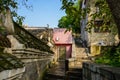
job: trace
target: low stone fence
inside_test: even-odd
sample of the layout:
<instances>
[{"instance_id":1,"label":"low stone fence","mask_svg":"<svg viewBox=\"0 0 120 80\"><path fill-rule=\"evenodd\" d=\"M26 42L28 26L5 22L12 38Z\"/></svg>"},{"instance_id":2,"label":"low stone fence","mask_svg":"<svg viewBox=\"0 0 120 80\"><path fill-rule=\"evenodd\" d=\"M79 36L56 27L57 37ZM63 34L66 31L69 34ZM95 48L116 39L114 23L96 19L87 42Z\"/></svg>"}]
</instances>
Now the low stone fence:
<instances>
[{"instance_id":1,"label":"low stone fence","mask_svg":"<svg viewBox=\"0 0 120 80\"><path fill-rule=\"evenodd\" d=\"M97 64L89 62L84 62L83 65L83 80L120 80L120 67L112 67L110 66Z\"/></svg>"}]
</instances>

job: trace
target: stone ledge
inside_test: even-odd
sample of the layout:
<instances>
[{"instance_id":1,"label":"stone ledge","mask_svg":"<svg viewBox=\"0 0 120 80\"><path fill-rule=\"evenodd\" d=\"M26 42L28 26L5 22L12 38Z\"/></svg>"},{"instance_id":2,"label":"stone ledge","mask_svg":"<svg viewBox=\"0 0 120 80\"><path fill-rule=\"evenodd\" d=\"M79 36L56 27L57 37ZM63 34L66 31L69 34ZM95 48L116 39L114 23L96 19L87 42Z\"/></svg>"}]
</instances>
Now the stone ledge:
<instances>
[{"instance_id":1,"label":"stone ledge","mask_svg":"<svg viewBox=\"0 0 120 80\"><path fill-rule=\"evenodd\" d=\"M17 79L18 78L19 79L22 75L24 71L25 73L25 67L21 68L20 68L9 70L5 70L1 72L0 73L0 80L8 80Z\"/></svg>"},{"instance_id":2,"label":"stone ledge","mask_svg":"<svg viewBox=\"0 0 120 80\"><path fill-rule=\"evenodd\" d=\"M32 59L37 59L49 57L54 55L52 54L47 52L41 51L35 49L29 48L25 48L27 49L13 49L12 51L14 55L21 59L29 59L27 58Z\"/></svg>"}]
</instances>

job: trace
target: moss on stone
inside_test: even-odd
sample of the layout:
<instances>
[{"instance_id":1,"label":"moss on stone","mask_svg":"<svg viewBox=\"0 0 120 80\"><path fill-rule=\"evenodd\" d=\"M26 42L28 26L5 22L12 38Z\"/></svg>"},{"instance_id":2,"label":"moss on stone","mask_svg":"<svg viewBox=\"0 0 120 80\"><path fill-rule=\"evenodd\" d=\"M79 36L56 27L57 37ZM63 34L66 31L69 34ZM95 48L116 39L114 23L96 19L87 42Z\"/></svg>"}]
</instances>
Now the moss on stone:
<instances>
[{"instance_id":1,"label":"moss on stone","mask_svg":"<svg viewBox=\"0 0 120 80\"><path fill-rule=\"evenodd\" d=\"M0 34L0 46L5 47L11 47L11 44L8 38L7 37Z\"/></svg>"},{"instance_id":2,"label":"moss on stone","mask_svg":"<svg viewBox=\"0 0 120 80\"><path fill-rule=\"evenodd\" d=\"M0 72L4 70L8 70L12 69L21 68L25 65L23 64L25 63L21 62L21 60L11 54L7 53L0 52Z\"/></svg>"},{"instance_id":3,"label":"moss on stone","mask_svg":"<svg viewBox=\"0 0 120 80\"><path fill-rule=\"evenodd\" d=\"M45 80L46 74L48 70L48 66L46 66L44 70L43 69L41 76L40 74L40 79L38 80Z\"/></svg>"}]
</instances>

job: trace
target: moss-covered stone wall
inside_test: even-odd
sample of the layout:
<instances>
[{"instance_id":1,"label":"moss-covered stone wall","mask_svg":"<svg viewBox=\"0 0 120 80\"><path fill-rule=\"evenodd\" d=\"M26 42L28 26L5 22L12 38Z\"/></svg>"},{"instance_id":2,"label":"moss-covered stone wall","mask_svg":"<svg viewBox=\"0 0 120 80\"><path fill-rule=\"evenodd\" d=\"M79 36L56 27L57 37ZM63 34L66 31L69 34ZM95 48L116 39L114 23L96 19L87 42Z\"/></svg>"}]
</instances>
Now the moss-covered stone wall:
<instances>
[{"instance_id":1,"label":"moss-covered stone wall","mask_svg":"<svg viewBox=\"0 0 120 80\"><path fill-rule=\"evenodd\" d=\"M45 59L47 60L39 60L31 62L29 62L25 63L25 69L26 67L25 72L20 80L42 80L42 79L44 72L51 61L50 59Z\"/></svg>"}]
</instances>

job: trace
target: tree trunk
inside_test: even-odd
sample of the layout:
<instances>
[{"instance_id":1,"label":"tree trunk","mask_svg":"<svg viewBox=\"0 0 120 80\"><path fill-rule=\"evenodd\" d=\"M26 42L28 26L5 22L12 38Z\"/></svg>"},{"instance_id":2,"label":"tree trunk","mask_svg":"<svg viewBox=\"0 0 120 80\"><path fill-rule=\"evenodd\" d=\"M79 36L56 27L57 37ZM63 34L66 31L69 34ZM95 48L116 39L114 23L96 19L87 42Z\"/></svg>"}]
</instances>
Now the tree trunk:
<instances>
[{"instance_id":1,"label":"tree trunk","mask_svg":"<svg viewBox=\"0 0 120 80\"><path fill-rule=\"evenodd\" d=\"M106 0L109 6L113 16L118 29L118 30L119 40L120 38L120 0Z\"/></svg>"}]
</instances>

